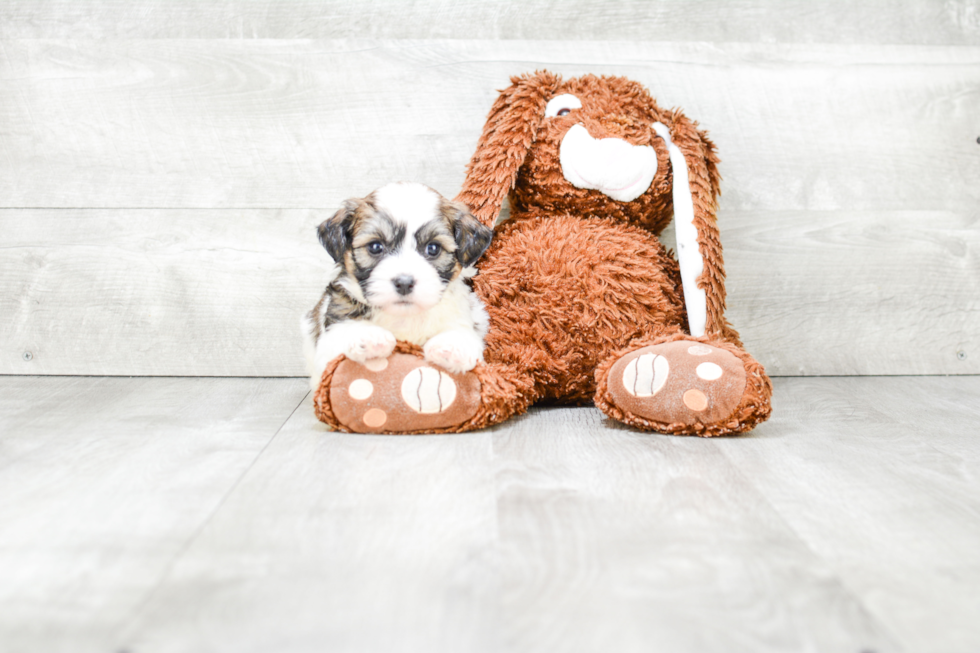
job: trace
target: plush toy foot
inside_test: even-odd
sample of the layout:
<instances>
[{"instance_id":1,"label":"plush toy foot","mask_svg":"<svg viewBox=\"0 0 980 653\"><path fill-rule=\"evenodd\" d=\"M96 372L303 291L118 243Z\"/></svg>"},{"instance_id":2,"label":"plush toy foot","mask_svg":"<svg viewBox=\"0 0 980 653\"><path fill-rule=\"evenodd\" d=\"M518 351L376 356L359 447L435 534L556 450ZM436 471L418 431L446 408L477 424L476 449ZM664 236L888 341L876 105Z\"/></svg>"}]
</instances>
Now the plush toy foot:
<instances>
[{"instance_id":1,"label":"plush toy foot","mask_svg":"<svg viewBox=\"0 0 980 653\"><path fill-rule=\"evenodd\" d=\"M770 411L771 385L761 366L747 354L733 345L701 338L677 338L632 351L597 370L596 405L611 417L642 429L674 434L689 434L711 436L745 432L769 417Z\"/></svg>"},{"instance_id":2,"label":"plush toy foot","mask_svg":"<svg viewBox=\"0 0 980 653\"><path fill-rule=\"evenodd\" d=\"M481 404L481 383L474 373L449 373L414 354L396 352L389 357L367 361L363 364L345 358L329 366L315 398L315 408L320 419L340 430L358 433L431 433L451 431L474 416Z\"/></svg>"}]
</instances>

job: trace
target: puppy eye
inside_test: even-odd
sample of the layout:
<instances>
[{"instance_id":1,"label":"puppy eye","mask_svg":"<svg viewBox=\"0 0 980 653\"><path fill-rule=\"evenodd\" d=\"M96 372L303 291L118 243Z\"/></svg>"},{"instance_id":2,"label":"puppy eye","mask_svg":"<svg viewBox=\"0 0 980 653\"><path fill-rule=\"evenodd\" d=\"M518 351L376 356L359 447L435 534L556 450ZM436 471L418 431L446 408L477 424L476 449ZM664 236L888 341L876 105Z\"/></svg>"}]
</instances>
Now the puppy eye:
<instances>
[{"instance_id":1,"label":"puppy eye","mask_svg":"<svg viewBox=\"0 0 980 653\"><path fill-rule=\"evenodd\" d=\"M427 257L434 258L438 256L442 250L442 247L438 243L432 242L427 245L425 250Z\"/></svg>"},{"instance_id":2,"label":"puppy eye","mask_svg":"<svg viewBox=\"0 0 980 653\"><path fill-rule=\"evenodd\" d=\"M384 249L384 245L379 241L372 241L366 246L369 253L374 256L377 256L383 253Z\"/></svg>"},{"instance_id":3,"label":"puppy eye","mask_svg":"<svg viewBox=\"0 0 980 653\"><path fill-rule=\"evenodd\" d=\"M582 108L582 103L576 96L569 94L564 94L554 97L546 104L545 117L549 117L564 116L569 114L571 110Z\"/></svg>"}]
</instances>

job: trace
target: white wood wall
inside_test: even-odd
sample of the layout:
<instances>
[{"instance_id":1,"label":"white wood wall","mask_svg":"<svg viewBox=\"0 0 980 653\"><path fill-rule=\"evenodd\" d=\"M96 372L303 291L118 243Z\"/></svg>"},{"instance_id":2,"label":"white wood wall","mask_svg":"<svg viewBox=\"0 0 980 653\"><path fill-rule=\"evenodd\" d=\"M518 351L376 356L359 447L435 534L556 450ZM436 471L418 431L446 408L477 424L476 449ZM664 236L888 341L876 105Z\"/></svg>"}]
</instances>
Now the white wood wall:
<instances>
[{"instance_id":1,"label":"white wood wall","mask_svg":"<svg viewBox=\"0 0 980 653\"><path fill-rule=\"evenodd\" d=\"M749 348L774 375L978 374L980 365L980 0L886 2L726 1L391 2L15 0L0 3L0 374L51 374L289 376L303 373L297 318L318 299L328 258L315 241L314 227L343 200L395 179L417 180L454 195L491 103L510 75L545 68L565 74L624 74L645 83L662 105L681 107L710 131L720 150L724 180L720 216L729 280L730 316Z\"/></svg>"}]
</instances>

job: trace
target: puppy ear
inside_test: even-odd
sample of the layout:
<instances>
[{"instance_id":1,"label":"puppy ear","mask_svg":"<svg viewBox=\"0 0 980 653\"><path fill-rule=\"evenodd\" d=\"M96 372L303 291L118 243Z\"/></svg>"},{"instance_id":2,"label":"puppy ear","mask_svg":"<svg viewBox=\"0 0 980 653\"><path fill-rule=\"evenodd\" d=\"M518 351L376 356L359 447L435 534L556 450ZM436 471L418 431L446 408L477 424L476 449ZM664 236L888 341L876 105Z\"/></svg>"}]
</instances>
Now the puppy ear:
<instances>
[{"instance_id":1,"label":"puppy ear","mask_svg":"<svg viewBox=\"0 0 980 653\"><path fill-rule=\"evenodd\" d=\"M547 102L553 97L561 82L560 77L547 71L540 71L532 75L525 75L511 78L512 86L502 91L490 111L476 150L467 168L467 175L462 188L456 199L468 205L478 220L488 227L493 227L500 211L503 200L513 187L519 171L543 121Z\"/></svg>"},{"instance_id":2,"label":"puppy ear","mask_svg":"<svg viewBox=\"0 0 980 653\"><path fill-rule=\"evenodd\" d=\"M342 208L318 226L317 232L319 241L336 263L343 263L345 252L350 245L352 237L355 213L359 203L355 200L346 200Z\"/></svg>"},{"instance_id":3,"label":"puppy ear","mask_svg":"<svg viewBox=\"0 0 980 653\"><path fill-rule=\"evenodd\" d=\"M476 262L489 246L494 232L475 218L463 204L454 202L451 206L455 208L457 212L453 220L454 237L457 245L456 254L457 259L463 267L467 267Z\"/></svg>"}]
</instances>

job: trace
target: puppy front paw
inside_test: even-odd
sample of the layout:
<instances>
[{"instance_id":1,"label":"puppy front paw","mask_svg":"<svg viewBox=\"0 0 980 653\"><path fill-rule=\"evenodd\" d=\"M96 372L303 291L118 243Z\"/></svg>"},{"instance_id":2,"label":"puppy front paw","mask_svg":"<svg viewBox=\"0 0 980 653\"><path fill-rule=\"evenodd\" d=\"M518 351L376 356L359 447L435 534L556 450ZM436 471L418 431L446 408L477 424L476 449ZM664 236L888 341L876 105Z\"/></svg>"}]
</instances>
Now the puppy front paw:
<instances>
[{"instance_id":1,"label":"puppy front paw","mask_svg":"<svg viewBox=\"0 0 980 653\"><path fill-rule=\"evenodd\" d=\"M425 360L440 366L452 373L460 373L472 370L478 362L482 360L483 347L481 341L473 334L454 332L450 331L439 334L430 339L423 347Z\"/></svg>"},{"instance_id":2,"label":"puppy front paw","mask_svg":"<svg viewBox=\"0 0 980 653\"><path fill-rule=\"evenodd\" d=\"M392 333L381 327L370 325L365 325L356 336L352 337L343 353L350 359L360 363L371 359L388 357L393 351L396 344L396 338Z\"/></svg>"}]
</instances>

